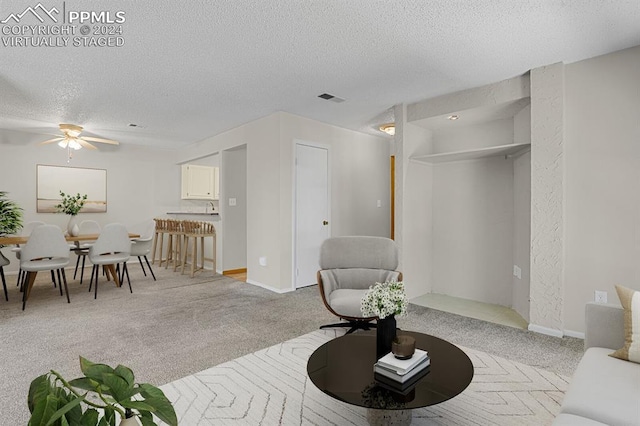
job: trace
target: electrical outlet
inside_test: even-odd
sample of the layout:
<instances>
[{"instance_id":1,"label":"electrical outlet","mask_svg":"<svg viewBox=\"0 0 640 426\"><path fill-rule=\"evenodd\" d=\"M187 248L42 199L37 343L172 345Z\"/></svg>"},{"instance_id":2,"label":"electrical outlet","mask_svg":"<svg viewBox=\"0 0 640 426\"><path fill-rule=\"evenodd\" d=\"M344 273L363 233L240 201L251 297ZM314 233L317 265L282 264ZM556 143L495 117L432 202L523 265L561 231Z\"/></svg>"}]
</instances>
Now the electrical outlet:
<instances>
[{"instance_id":1,"label":"electrical outlet","mask_svg":"<svg viewBox=\"0 0 640 426\"><path fill-rule=\"evenodd\" d=\"M605 291L595 291L595 296L594 298L596 303L607 303L608 297L607 292Z\"/></svg>"},{"instance_id":2,"label":"electrical outlet","mask_svg":"<svg viewBox=\"0 0 640 426\"><path fill-rule=\"evenodd\" d=\"M519 279L521 279L521 268L516 265L514 265L513 268L513 275Z\"/></svg>"},{"instance_id":3,"label":"electrical outlet","mask_svg":"<svg viewBox=\"0 0 640 426\"><path fill-rule=\"evenodd\" d=\"M264 257L259 257L259 265L265 267L267 266L267 257L262 256Z\"/></svg>"},{"instance_id":4,"label":"electrical outlet","mask_svg":"<svg viewBox=\"0 0 640 426\"><path fill-rule=\"evenodd\" d=\"M235 198L229 198L229 206L236 206L237 202L237 199Z\"/></svg>"}]
</instances>

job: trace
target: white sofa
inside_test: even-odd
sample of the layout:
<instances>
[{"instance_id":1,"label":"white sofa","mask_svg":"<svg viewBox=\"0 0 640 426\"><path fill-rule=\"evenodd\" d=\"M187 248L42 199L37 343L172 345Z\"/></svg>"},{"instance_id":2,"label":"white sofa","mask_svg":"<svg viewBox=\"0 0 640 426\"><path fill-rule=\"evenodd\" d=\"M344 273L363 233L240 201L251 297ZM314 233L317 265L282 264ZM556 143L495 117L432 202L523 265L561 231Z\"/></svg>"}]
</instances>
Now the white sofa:
<instances>
[{"instance_id":1,"label":"white sofa","mask_svg":"<svg viewBox=\"0 0 640 426\"><path fill-rule=\"evenodd\" d=\"M609 425L640 426L640 364L622 360L607 356L624 345L624 336L623 309L614 305L588 303L585 308L586 327L585 340L585 352L574 374L562 404L560 413L553 422L553 426L582 426Z\"/></svg>"}]
</instances>

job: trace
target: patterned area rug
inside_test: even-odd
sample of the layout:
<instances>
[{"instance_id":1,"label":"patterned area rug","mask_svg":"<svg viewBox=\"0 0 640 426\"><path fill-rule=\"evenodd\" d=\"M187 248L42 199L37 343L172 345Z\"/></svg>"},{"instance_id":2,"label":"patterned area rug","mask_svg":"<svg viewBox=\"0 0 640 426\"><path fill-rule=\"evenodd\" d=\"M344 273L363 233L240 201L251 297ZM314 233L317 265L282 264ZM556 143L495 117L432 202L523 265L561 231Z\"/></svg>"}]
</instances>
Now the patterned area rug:
<instances>
[{"instance_id":1,"label":"patterned area rug","mask_svg":"<svg viewBox=\"0 0 640 426\"><path fill-rule=\"evenodd\" d=\"M340 335L342 331L330 330L319 330L239 358L162 386L163 391L174 404L180 425L191 426L220 425L367 425L366 409L339 402L321 392L308 378L306 372L307 361L314 350L327 341ZM413 410L412 425L549 425L557 414L569 379L557 374L471 349L462 348L472 361L475 371L473 381L463 393L452 399L436 406Z\"/></svg>"}]
</instances>

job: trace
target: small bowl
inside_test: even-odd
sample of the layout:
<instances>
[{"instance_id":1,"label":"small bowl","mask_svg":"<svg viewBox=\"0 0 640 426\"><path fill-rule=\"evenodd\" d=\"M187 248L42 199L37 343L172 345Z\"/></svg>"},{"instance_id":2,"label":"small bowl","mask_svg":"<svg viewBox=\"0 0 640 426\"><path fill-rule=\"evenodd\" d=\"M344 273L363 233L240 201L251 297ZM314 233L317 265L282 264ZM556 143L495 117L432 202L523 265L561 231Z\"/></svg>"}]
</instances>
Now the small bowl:
<instances>
[{"instance_id":1,"label":"small bowl","mask_svg":"<svg viewBox=\"0 0 640 426\"><path fill-rule=\"evenodd\" d=\"M413 355L415 351L415 340L413 337L406 335L398 335L392 342L392 352L397 359L410 359Z\"/></svg>"}]
</instances>

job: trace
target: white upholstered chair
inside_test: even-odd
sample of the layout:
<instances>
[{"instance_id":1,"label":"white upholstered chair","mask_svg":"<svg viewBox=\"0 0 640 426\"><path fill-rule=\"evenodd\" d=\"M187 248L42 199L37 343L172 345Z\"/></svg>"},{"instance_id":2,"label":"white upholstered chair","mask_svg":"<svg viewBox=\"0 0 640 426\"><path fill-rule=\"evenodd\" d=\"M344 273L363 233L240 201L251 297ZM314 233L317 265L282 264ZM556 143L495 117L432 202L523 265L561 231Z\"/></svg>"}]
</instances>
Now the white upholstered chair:
<instances>
[{"instance_id":1,"label":"white upholstered chair","mask_svg":"<svg viewBox=\"0 0 640 426\"><path fill-rule=\"evenodd\" d=\"M21 270L26 273L23 283L23 310L25 309L26 303L34 283L37 272L44 271L57 271L60 284L60 291L62 296L62 285L64 282L64 287L67 297L68 304L70 302L65 272L64 267L68 265L70 261L70 254L69 247L60 228L54 225L41 225L33 229L26 244L21 248L20 263Z\"/></svg>"},{"instance_id":2,"label":"white upholstered chair","mask_svg":"<svg viewBox=\"0 0 640 426\"><path fill-rule=\"evenodd\" d=\"M370 287L377 282L394 281L402 281L402 274L395 270L398 265L398 250L394 241L388 238L364 236L344 236L329 238L324 241L320 250L320 269L317 276L320 293L326 308L332 313L347 322L324 325L319 328L336 327L350 327L348 334L358 329L376 328L372 322L378 317L364 317L361 312L361 300Z\"/></svg>"},{"instance_id":3,"label":"white upholstered chair","mask_svg":"<svg viewBox=\"0 0 640 426\"><path fill-rule=\"evenodd\" d=\"M82 267L81 272L80 283L82 284L86 257L88 254L90 246L94 243L88 242L90 243L84 243L74 248L77 258L74 274L74 279L76 279L78 269L81 259L82 261ZM90 220L83 220L79 226L79 234L100 234L101 228L97 221Z\"/></svg>"},{"instance_id":4,"label":"white upholstered chair","mask_svg":"<svg viewBox=\"0 0 640 426\"><path fill-rule=\"evenodd\" d=\"M11 263L10 262L3 254L0 250L0 275L2 282L5 298L7 302L8 300L8 294L7 290L5 277L3 268Z\"/></svg>"},{"instance_id":5,"label":"white upholstered chair","mask_svg":"<svg viewBox=\"0 0 640 426\"><path fill-rule=\"evenodd\" d=\"M147 255L151 252L155 229L155 220L148 220L141 225L139 231L140 237L133 240L131 247L131 256L136 256L138 259L145 277L147 275L142 261L143 256L155 282L156 278L155 275L148 260Z\"/></svg>"},{"instance_id":6,"label":"white upholstered chair","mask_svg":"<svg viewBox=\"0 0 640 426\"><path fill-rule=\"evenodd\" d=\"M32 231L37 227L46 224L41 221L31 221L26 223L22 229L21 236L29 237ZM11 251L15 253L17 260L20 261L21 255L21 247L16 245ZM23 279L23 272L20 268L19 270L17 282L17 287ZM55 280L54 283L55 285Z\"/></svg>"},{"instance_id":7,"label":"white upholstered chair","mask_svg":"<svg viewBox=\"0 0 640 426\"><path fill-rule=\"evenodd\" d=\"M95 275L95 294L94 298L97 298L99 269L99 266L104 266L110 275L115 280L117 286L121 285L115 266L123 262L123 277L126 273L128 279L128 273L126 263L130 256L131 248L131 242L127 231L123 224L115 223L111 223L104 227L99 237L89 249L88 257L93 265L89 290L90 292ZM130 292L132 292L131 284L129 279L129 284Z\"/></svg>"}]
</instances>

